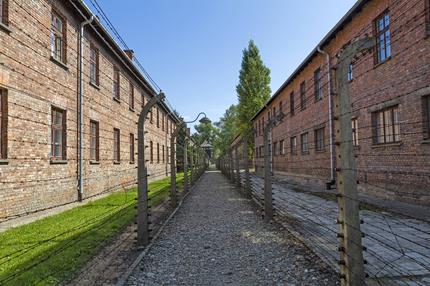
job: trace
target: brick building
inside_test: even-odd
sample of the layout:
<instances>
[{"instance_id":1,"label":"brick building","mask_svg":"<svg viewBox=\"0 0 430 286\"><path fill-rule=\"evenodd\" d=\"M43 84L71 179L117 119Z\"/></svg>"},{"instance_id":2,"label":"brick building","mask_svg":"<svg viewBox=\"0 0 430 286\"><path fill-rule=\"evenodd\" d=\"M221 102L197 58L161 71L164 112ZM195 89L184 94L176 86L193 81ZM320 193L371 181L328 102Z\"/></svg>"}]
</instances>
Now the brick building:
<instances>
[{"instance_id":1,"label":"brick building","mask_svg":"<svg viewBox=\"0 0 430 286\"><path fill-rule=\"evenodd\" d=\"M263 130L268 119L281 112L285 115L283 121L272 129L270 136L272 168L275 175L287 176L291 181L322 186L336 179L334 169L336 165L333 144L331 101L336 91L334 68L338 60L337 56L343 47L355 39L371 36L377 40L373 50L357 57L345 75L348 81L351 96L353 137L360 190L381 197L424 204L430 204L430 17L429 0L359 0L328 34L275 93L266 104L253 118L255 142L255 161L257 172L261 173L263 164Z\"/></svg>"},{"instance_id":2,"label":"brick building","mask_svg":"<svg viewBox=\"0 0 430 286\"><path fill-rule=\"evenodd\" d=\"M122 50L81 0L52 1L48 0L0 0L0 131L1 135L0 170L0 219L76 201L82 192L82 199L134 184L137 179L137 120L143 105L158 94L133 62L133 52ZM161 101L151 112L146 124L146 156L151 180L164 177L168 174L169 166L170 135L179 118ZM83 30L82 52L82 106L80 83L80 38L81 26ZM83 155L81 160L79 154L81 133ZM79 182L81 177L83 183L81 188Z\"/></svg>"}]
</instances>

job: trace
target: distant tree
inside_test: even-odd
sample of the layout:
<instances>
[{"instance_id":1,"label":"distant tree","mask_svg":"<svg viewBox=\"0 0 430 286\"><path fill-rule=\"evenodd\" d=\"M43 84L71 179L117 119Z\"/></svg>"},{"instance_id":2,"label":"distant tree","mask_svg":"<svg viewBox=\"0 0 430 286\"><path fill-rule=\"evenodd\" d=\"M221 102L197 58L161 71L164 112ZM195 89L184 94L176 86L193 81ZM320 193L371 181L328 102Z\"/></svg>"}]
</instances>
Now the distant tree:
<instances>
[{"instance_id":1,"label":"distant tree","mask_svg":"<svg viewBox=\"0 0 430 286\"><path fill-rule=\"evenodd\" d=\"M201 123L193 127L197 130L196 131L192 136L196 143L201 144L205 142L206 140L209 144L213 145L215 139L217 135L218 129L211 123Z\"/></svg>"},{"instance_id":2,"label":"distant tree","mask_svg":"<svg viewBox=\"0 0 430 286\"><path fill-rule=\"evenodd\" d=\"M259 50L252 39L247 48L243 50L243 55L241 68L239 78L239 83L236 88L239 103L237 111L238 119L238 127L240 132L249 134L252 130L252 126L250 120L269 98L271 93L270 84L271 79L270 76L270 71L264 64L261 58Z\"/></svg>"},{"instance_id":3,"label":"distant tree","mask_svg":"<svg viewBox=\"0 0 430 286\"><path fill-rule=\"evenodd\" d=\"M218 129L217 136L214 140L214 152L215 156L219 156L227 151L231 143L238 134L239 133L238 124L238 109L237 105L231 105L226 111L222 117L221 117L219 122L215 123L215 125Z\"/></svg>"}]
</instances>

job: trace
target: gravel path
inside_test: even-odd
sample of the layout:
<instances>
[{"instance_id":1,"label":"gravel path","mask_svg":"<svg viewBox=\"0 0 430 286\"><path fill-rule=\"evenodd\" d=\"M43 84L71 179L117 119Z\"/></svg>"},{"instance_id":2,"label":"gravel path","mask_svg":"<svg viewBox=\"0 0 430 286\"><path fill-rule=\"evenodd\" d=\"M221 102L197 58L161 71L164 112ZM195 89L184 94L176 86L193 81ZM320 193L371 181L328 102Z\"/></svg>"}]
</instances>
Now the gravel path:
<instances>
[{"instance_id":1,"label":"gravel path","mask_svg":"<svg viewBox=\"0 0 430 286\"><path fill-rule=\"evenodd\" d=\"M243 198L225 178L218 172L207 172L198 183L179 211L167 226L146 256L127 281L127 285L298 285L337 285L338 277L320 262L318 258L283 230L273 225L267 224L258 216L249 200Z\"/></svg>"}]
</instances>

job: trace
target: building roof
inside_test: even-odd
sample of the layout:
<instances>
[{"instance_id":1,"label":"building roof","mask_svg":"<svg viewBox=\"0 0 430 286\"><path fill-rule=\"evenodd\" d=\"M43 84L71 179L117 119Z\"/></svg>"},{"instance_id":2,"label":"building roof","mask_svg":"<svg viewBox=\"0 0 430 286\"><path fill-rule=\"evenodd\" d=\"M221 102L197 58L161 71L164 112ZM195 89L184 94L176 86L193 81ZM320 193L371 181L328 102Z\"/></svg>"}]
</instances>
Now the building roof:
<instances>
[{"instance_id":1,"label":"building roof","mask_svg":"<svg viewBox=\"0 0 430 286\"><path fill-rule=\"evenodd\" d=\"M271 97L265 104L251 119L252 122L259 114L263 112L266 108L298 75L311 61L318 53L318 47L322 48L327 45L336 35L340 31L352 20L354 16L360 12L367 3L372 0L358 0L354 6L343 16L340 20L329 32L319 43L311 52L299 66L288 78L281 86Z\"/></svg>"},{"instance_id":2,"label":"building roof","mask_svg":"<svg viewBox=\"0 0 430 286\"><path fill-rule=\"evenodd\" d=\"M122 62L143 86L145 87L152 97L158 95L158 93L154 87L150 83L140 70L120 46L113 38L100 21L96 16L94 20L95 24L90 25L96 33L106 44L119 58ZM83 0L69 0L69 1L83 19L90 19L94 15L90 8L85 4ZM164 101L161 101L159 105L169 113L170 117L176 121L176 122L180 122L180 120L175 113L174 110L171 110Z\"/></svg>"}]
</instances>

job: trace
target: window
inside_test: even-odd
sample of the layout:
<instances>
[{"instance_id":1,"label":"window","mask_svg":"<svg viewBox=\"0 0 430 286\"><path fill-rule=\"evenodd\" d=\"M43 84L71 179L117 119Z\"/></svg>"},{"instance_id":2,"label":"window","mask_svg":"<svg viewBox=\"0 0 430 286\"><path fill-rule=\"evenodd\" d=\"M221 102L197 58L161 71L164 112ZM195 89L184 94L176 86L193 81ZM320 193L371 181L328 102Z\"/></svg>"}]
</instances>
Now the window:
<instances>
[{"instance_id":1,"label":"window","mask_svg":"<svg viewBox=\"0 0 430 286\"><path fill-rule=\"evenodd\" d=\"M157 143L157 163L160 163L160 145L161 144Z\"/></svg>"},{"instance_id":2,"label":"window","mask_svg":"<svg viewBox=\"0 0 430 286\"><path fill-rule=\"evenodd\" d=\"M301 153L303 154L307 154L309 153L308 140L308 132L307 132L303 134L301 134Z\"/></svg>"},{"instance_id":3,"label":"window","mask_svg":"<svg viewBox=\"0 0 430 286\"><path fill-rule=\"evenodd\" d=\"M8 0L0 0L0 23L5 24L3 25L8 25Z\"/></svg>"},{"instance_id":4,"label":"window","mask_svg":"<svg viewBox=\"0 0 430 286\"><path fill-rule=\"evenodd\" d=\"M375 59L377 64L381 63L385 61L391 57L391 45L390 24L390 20L389 11L385 11L380 17L375 20L376 42L376 55Z\"/></svg>"},{"instance_id":5,"label":"window","mask_svg":"<svg viewBox=\"0 0 430 286\"><path fill-rule=\"evenodd\" d=\"M374 144L381 144L399 142L400 140L400 130L399 119L398 106L393 106L395 107L390 107L374 113L372 115L373 126Z\"/></svg>"},{"instance_id":6,"label":"window","mask_svg":"<svg viewBox=\"0 0 430 286\"><path fill-rule=\"evenodd\" d=\"M66 160L66 112L58 108L52 107L52 113L51 136L51 153L52 159L59 160Z\"/></svg>"},{"instance_id":7,"label":"window","mask_svg":"<svg viewBox=\"0 0 430 286\"><path fill-rule=\"evenodd\" d=\"M307 109L306 108L306 88L305 81L303 81L300 85L300 98L301 110Z\"/></svg>"},{"instance_id":8,"label":"window","mask_svg":"<svg viewBox=\"0 0 430 286\"><path fill-rule=\"evenodd\" d=\"M62 63L66 63L66 25L64 19L57 13L53 11L51 15L51 54L52 58Z\"/></svg>"},{"instance_id":9,"label":"window","mask_svg":"<svg viewBox=\"0 0 430 286\"><path fill-rule=\"evenodd\" d=\"M283 103L281 100L279 103L279 114L281 115L283 112Z\"/></svg>"},{"instance_id":10,"label":"window","mask_svg":"<svg viewBox=\"0 0 430 286\"><path fill-rule=\"evenodd\" d=\"M141 93L141 108L143 109L145 105L145 97L143 93Z\"/></svg>"},{"instance_id":11,"label":"window","mask_svg":"<svg viewBox=\"0 0 430 286\"><path fill-rule=\"evenodd\" d=\"M92 44L91 43L90 50L90 83L91 83L97 86L99 85L99 50Z\"/></svg>"},{"instance_id":12,"label":"window","mask_svg":"<svg viewBox=\"0 0 430 286\"><path fill-rule=\"evenodd\" d=\"M319 67L314 73L314 79L315 97L315 101L318 101L322 99L323 95L321 83L321 70Z\"/></svg>"},{"instance_id":13,"label":"window","mask_svg":"<svg viewBox=\"0 0 430 286\"><path fill-rule=\"evenodd\" d=\"M134 163L135 161L135 138L133 133L130 133L130 163Z\"/></svg>"},{"instance_id":14,"label":"window","mask_svg":"<svg viewBox=\"0 0 430 286\"><path fill-rule=\"evenodd\" d=\"M152 164L154 160L153 151L153 141L150 141L150 163Z\"/></svg>"},{"instance_id":15,"label":"window","mask_svg":"<svg viewBox=\"0 0 430 286\"><path fill-rule=\"evenodd\" d=\"M160 122L159 113L159 109L157 106L156 111L156 122L157 128L160 128Z\"/></svg>"},{"instance_id":16,"label":"window","mask_svg":"<svg viewBox=\"0 0 430 286\"><path fill-rule=\"evenodd\" d=\"M99 123L95 121L91 120L90 123L90 160L95 161L99 161Z\"/></svg>"},{"instance_id":17,"label":"window","mask_svg":"<svg viewBox=\"0 0 430 286\"><path fill-rule=\"evenodd\" d=\"M290 143L291 153L292 155L296 155L297 153L297 137L295 136L290 138Z\"/></svg>"},{"instance_id":18,"label":"window","mask_svg":"<svg viewBox=\"0 0 430 286\"><path fill-rule=\"evenodd\" d=\"M165 116L163 112L161 115L162 122L161 123L162 127L162 131L166 130L165 129Z\"/></svg>"},{"instance_id":19,"label":"window","mask_svg":"<svg viewBox=\"0 0 430 286\"><path fill-rule=\"evenodd\" d=\"M170 157L171 154L170 153L170 150L171 152L170 147L165 148L167 149L167 155L166 156L167 160L167 164L170 164L170 160L171 162Z\"/></svg>"},{"instance_id":20,"label":"window","mask_svg":"<svg viewBox=\"0 0 430 286\"><path fill-rule=\"evenodd\" d=\"M272 152L274 156L277 156L278 154L278 142L274 142L273 147L273 148Z\"/></svg>"},{"instance_id":21,"label":"window","mask_svg":"<svg viewBox=\"0 0 430 286\"><path fill-rule=\"evenodd\" d=\"M118 100L119 102L120 98L120 72L118 68L116 67L114 67L113 72L113 95L114 99Z\"/></svg>"},{"instance_id":22,"label":"window","mask_svg":"<svg viewBox=\"0 0 430 286\"><path fill-rule=\"evenodd\" d=\"M292 117L295 113L295 97L294 92L291 92L290 97L290 111Z\"/></svg>"},{"instance_id":23,"label":"window","mask_svg":"<svg viewBox=\"0 0 430 286\"><path fill-rule=\"evenodd\" d=\"M0 90L0 159L7 159L7 133L8 117L7 98L7 94L5 90Z\"/></svg>"},{"instance_id":24,"label":"window","mask_svg":"<svg viewBox=\"0 0 430 286\"><path fill-rule=\"evenodd\" d=\"M358 122L357 118L353 118L351 122L352 126L352 134L353 146L359 146L358 131Z\"/></svg>"},{"instance_id":25,"label":"window","mask_svg":"<svg viewBox=\"0 0 430 286\"><path fill-rule=\"evenodd\" d=\"M113 156L114 162L119 163L120 161L120 131L121 130L114 128L114 158Z\"/></svg>"},{"instance_id":26,"label":"window","mask_svg":"<svg viewBox=\"0 0 430 286\"><path fill-rule=\"evenodd\" d=\"M166 146L162 145L162 162L165 163L165 147Z\"/></svg>"},{"instance_id":27,"label":"window","mask_svg":"<svg viewBox=\"0 0 430 286\"><path fill-rule=\"evenodd\" d=\"M430 94L429 96L423 97L423 102L424 120L424 125L423 123L424 129L424 135L425 139L430 139Z\"/></svg>"},{"instance_id":28,"label":"window","mask_svg":"<svg viewBox=\"0 0 430 286\"><path fill-rule=\"evenodd\" d=\"M315 150L318 151L323 151L325 147L324 132L324 128L320 128L315 130Z\"/></svg>"},{"instance_id":29,"label":"window","mask_svg":"<svg viewBox=\"0 0 430 286\"><path fill-rule=\"evenodd\" d=\"M348 67L347 79L348 81L352 81L353 79L353 67L352 62Z\"/></svg>"},{"instance_id":30,"label":"window","mask_svg":"<svg viewBox=\"0 0 430 286\"><path fill-rule=\"evenodd\" d=\"M285 151L284 140L280 140L279 145L279 153L280 155L284 155L285 153Z\"/></svg>"},{"instance_id":31,"label":"window","mask_svg":"<svg viewBox=\"0 0 430 286\"><path fill-rule=\"evenodd\" d=\"M134 87L132 83L131 82L130 80L129 87L129 108L132 110L134 110L135 106L134 105Z\"/></svg>"}]
</instances>

